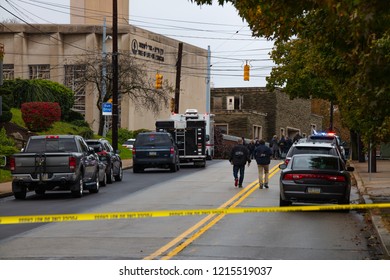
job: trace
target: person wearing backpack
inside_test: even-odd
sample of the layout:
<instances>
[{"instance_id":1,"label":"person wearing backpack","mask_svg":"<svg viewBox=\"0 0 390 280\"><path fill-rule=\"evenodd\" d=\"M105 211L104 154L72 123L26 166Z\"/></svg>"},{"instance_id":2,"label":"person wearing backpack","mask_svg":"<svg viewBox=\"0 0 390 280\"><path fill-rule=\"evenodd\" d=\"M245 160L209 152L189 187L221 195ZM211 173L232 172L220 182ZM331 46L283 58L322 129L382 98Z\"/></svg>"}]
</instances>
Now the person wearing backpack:
<instances>
[{"instance_id":1,"label":"person wearing backpack","mask_svg":"<svg viewBox=\"0 0 390 280\"><path fill-rule=\"evenodd\" d=\"M229 160L233 167L234 184L236 188L237 188L237 186L242 189L243 178L244 180L245 166L248 161L248 168L250 165L251 161L250 157L250 153L247 147L243 145L243 139L238 139L236 147L235 145L231 151Z\"/></svg>"},{"instance_id":2,"label":"person wearing backpack","mask_svg":"<svg viewBox=\"0 0 390 280\"><path fill-rule=\"evenodd\" d=\"M271 157L273 153L271 149L265 145L265 142L262 138L259 142L259 146L255 149L254 154L254 156L258 166L259 186L260 189L267 188L269 188L268 183L269 179L268 174L269 176L269 166L271 159Z\"/></svg>"}]
</instances>

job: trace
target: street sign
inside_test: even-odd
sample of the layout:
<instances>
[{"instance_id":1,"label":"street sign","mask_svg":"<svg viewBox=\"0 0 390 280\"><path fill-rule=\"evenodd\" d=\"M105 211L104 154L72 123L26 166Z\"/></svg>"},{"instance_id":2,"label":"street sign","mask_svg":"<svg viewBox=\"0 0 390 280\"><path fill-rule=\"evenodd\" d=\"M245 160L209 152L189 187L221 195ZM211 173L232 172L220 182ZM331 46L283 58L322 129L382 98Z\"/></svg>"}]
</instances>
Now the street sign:
<instances>
[{"instance_id":1,"label":"street sign","mask_svg":"<svg viewBox=\"0 0 390 280\"><path fill-rule=\"evenodd\" d=\"M107 115L111 116L112 114L112 103L105 102L107 103L103 103L102 111L102 115Z\"/></svg>"}]
</instances>

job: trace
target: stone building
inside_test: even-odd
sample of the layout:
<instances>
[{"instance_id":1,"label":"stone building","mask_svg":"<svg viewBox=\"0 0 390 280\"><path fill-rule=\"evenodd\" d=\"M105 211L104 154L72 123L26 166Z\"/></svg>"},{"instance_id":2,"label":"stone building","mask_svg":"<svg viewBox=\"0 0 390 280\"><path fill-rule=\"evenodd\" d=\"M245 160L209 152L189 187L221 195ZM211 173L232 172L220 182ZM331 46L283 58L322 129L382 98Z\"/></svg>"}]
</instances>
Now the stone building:
<instances>
[{"instance_id":1,"label":"stone building","mask_svg":"<svg viewBox=\"0 0 390 280\"><path fill-rule=\"evenodd\" d=\"M215 126L222 130L226 134L253 139L257 138L269 141L275 133L279 137L283 135L293 138L298 132L302 135L311 133L313 128L318 130L322 130L322 117L318 115L313 114L311 110L311 100L299 99L290 100L288 96L279 90L270 93L266 88L258 87L253 88L215 88L211 89L211 111L215 116Z\"/></svg>"},{"instance_id":2,"label":"stone building","mask_svg":"<svg viewBox=\"0 0 390 280\"><path fill-rule=\"evenodd\" d=\"M3 23L0 27L0 43L4 44L5 54L3 62L4 79L21 79L48 79L65 85L76 91L78 75L82 75L82 67L76 63L78 58L87 53L103 54L103 46L109 56L112 52L112 41L109 37L103 38L104 24L104 18L107 24L106 35L112 35L112 2L101 0L71 0L70 24L7 24ZM178 53L179 41L128 24L129 12L129 0L119 0L118 5L118 53L129 53L145 66L150 80L154 80L157 72L174 88L176 81L176 68ZM188 108L193 108L205 113L206 107L206 100L207 50L184 43L182 59L180 93L179 113L183 113ZM144 128L151 129L155 128L155 120L168 118L171 113L169 107L163 108L160 114L136 107L132 100L123 94L120 98L120 106L119 127L134 130ZM76 101L74 109L84 115L86 120L95 132L98 130L99 111L95 104L99 101L96 89L92 85L76 92Z\"/></svg>"}]
</instances>

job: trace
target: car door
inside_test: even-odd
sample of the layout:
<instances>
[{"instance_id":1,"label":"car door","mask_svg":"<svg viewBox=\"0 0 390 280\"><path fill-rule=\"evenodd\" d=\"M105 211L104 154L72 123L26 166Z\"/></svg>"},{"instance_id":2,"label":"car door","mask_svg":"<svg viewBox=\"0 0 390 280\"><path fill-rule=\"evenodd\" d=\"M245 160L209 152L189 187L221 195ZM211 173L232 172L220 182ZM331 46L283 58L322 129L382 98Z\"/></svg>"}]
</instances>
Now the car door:
<instances>
[{"instance_id":1,"label":"car door","mask_svg":"<svg viewBox=\"0 0 390 280\"><path fill-rule=\"evenodd\" d=\"M82 164L84 168L84 176L83 178L84 182L90 182L96 178L98 169L98 160L96 157L94 152L90 151L90 149L94 149L89 147L88 146L83 139L79 138L77 138L78 143L81 149L83 155L82 158Z\"/></svg>"}]
</instances>

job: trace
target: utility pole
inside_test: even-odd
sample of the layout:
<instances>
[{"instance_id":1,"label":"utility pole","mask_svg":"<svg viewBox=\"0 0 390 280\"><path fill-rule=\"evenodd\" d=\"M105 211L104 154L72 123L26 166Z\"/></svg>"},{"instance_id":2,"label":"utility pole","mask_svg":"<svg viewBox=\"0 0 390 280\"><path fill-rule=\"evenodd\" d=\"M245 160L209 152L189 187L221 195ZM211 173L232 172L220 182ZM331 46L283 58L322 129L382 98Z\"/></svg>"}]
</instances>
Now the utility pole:
<instances>
[{"instance_id":1,"label":"utility pole","mask_svg":"<svg viewBox=\"0 0 390 280\"><path fill-rule=\"evenodd\" d=\"M118 119L119 121L118 114L118 21L117 0L113 0L113 44L112 61L113 83L113 89L112 96L113 102L112 125L112 145L114 150L118 150Z\"/></svg>"},{"instance_id":2,"label":"utility pole","mask_svg":"<svg viewBox=\"0 0 390 280\"><path fill-rule=\"evenodd\" d=\"M206 87L206 113L210 113L210 107L211 95L210 91L211 75L211 55L210 46L208 46L208 50L207 65L207 70Z\"/></svg>"},{"instance_id":3,"label":"utility pole","mask_svg":"<svg viewBox=\"0 0 390 280\"><path fill-rule=\"evenodd\" d=\"M107 56L106 49L106 18L104 18L103 29L103 33L102 52L102 91L101 102L101 106L103 106L104 98L106 94L106 54ZM107 119L106 121L106 116L103 116L103 123L104 121L103 128L103 134L102 132L103 137L106 137L107 130L106 129Z\"/></svg>"},{"instance_id":4,"label":"utility pole","mask_svg":"<svg viewBox=\"0 0 390 280\"><path fill-rule=\"evenodd\" d=\"M178 54L178 58L176 66L176 78L175 97L175 106L174 113L179 113L179 106L180 90L180 86L181 72L182 58L183 44L181 41L179 44Z\"/></svg>"},{"instance_id":5,"label":"utility pole","mask_svg":"<svg viewBox=\"0 0 390 280\"><path fill-rule=\"evenodd\" d=\"M1 42L0 44L0 86L4 85L3 84L3 66L4 50L4 46Z\"/></svg>"},{"instance_id":6,"label":"utility pole","mask_svg":"<svg viewBox=\"0 0 390 280\"><path fill-rule=\"evenodd\" d=\"M332 131L333 131L333 116L334 108L333 101L330 101L330 121L329 130Z\"/></svg>"}]
</instances>

